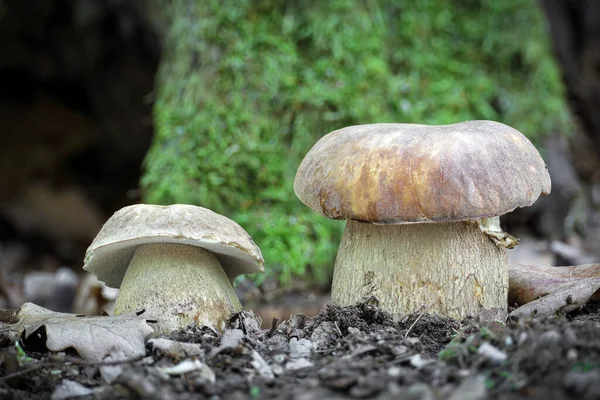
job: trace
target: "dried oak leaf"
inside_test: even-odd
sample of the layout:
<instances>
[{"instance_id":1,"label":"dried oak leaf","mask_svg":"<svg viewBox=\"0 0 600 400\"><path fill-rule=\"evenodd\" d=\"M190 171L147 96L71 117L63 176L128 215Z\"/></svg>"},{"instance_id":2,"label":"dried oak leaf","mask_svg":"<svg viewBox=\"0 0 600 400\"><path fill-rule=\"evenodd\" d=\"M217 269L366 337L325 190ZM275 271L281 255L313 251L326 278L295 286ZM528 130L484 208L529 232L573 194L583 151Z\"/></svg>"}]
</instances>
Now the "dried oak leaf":
<instances>
[{"instance_id":1,"label":"dried oak leaf","mask_svg":"<svg viewBox=\"0 0 600 400\"><path fill-rule=\"evenodd\" d=\"M509 293L508 297L509 305L521 305L509 315L514 317L535 315L540 316L553 314L560 311L566 313L576 310L588 302L591 298L596 299L600 298L600 264L589 264L563 267L510 264L509 269Z\"/></svg>"},{"instance_id":2,"label":"dried oak leaf","mask_svg":"<svg viewBox=\"0 0 600 400\"><path fill-rule=\"evenodd\" d=\"M128 314L110 317L106 316L94 316L88 317L65 313L54 312L32 303L25 303L16 314L18 321L8 325L11 339L15 340L24 337L25 339L42 327L46 329L46 347L51 351L61 351L71 347L84 359L90 361L100 361L112 354L119 354L125 359L140 357L145 355L145 338L154 331L145 319L133 314Z\"/></svg>"}]
</instances>

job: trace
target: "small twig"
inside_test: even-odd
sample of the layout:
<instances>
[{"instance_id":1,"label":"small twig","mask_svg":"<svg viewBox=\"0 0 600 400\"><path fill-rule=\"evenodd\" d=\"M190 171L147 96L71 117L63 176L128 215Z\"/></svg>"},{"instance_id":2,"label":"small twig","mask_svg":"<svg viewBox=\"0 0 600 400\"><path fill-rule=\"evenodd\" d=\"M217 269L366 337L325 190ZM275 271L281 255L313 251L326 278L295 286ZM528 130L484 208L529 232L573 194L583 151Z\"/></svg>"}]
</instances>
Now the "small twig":
<instances>
[{"instance_id":1,"label":"small twig","mask_svg":"<svg viewBox=\"0 0 600 400\"><path fill-rule=\"evenodd\" d=\"M37 364L22 370L0 377L0 381L3 381L18 377L34 371L44 366L44 363L40 363L42 364Z\"/></svg>"},{"instance_id":2,"label":"small twig","mask_svg":"<svg viewBox=\"0 0 600 400\"><path fill-rule=\"evenodd\" d=\"M338 332L341 338L343 335L343 334L341 330L338 325L337 321L334 321L334 325Z\"/></svg>"},{"instance_id":3,"label":"small twig","mask_svg":"<svg viewBox=\"0 0 600 400\"><path fill-rule=\"evenodd\" d=\"M270 329L267 333L267 337L269 338L273 335L276 330L279 319L275 317L273 317L272 320L272 325Z\"/></svg>"},{"instance_id":4,"label":"small twig","mask_svg":"<svg viewBox=\"0 0 600 400\"><path fill-rule=\"evenodd\" d=\"M423 315L425 314L429 305L426 305L422 304L422 305L418 307L416 311L423 307L423 311L422 311L411 325L406 332L404 336L406 338L410 332Z\"/></svg>"},{"instance_id":5,"label":"small twig","mask_svg":"<svg viewBox=\"0 0 600 400\"><path fill-rule=\"evenodd\" d=\"M78 358L67 356L62 356L50 355L47 360L22 370L0 377L0 382L24 375L41 368L62 363L68 363L85 366L113 366L138 361L144 358L146 356L139 356L134 358L119 360L97 361L86 361Z\"/></svg>"},{"instance_id":6,"label":"small twig","mask_svg":"<svg viewBox=\"0 0 600 400\"><path fill-rule=\"evenodd\" d=\"M63 357L50 356L46 362L42 362L22 370L0 377L0 381L8 380L28 373L44 367L57 364L61 362L66 362L78 365L87 366L112 366L141 360L144 356L129 359L109 361L103 361L93 362L67 356Z\"/></svg>"},{"instance_id":7,"label":"small twig","mask_svg":"<svg viewBox=\"0 0 600 400\"><path fill-rule=\"evenodd\" d=\"M97 361L87 361L75 357L65 356L60 357L58 356L49 357L49 361L53 363L62 362L66 362L78 365L87 366L110 366L123 364L131 362L135 362L141 360L146 356L140 356L128 359L117 360Z\"/></svg>"}]
</instances>

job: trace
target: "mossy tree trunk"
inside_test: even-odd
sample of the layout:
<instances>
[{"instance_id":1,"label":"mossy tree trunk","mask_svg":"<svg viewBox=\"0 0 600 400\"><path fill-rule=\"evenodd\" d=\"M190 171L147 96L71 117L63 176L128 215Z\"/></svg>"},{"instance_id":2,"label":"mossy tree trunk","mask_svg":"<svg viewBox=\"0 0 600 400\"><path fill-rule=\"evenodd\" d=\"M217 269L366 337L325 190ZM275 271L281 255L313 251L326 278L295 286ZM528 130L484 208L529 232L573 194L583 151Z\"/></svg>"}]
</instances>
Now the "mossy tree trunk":
<instances>
[{"instance_id":1,"label":"mossy tree trunk","mask_svg":"<svg viewBox=\"0 0 600 400\"><path fill-rule=\"evenodd\" d=\"M288 283L292 277L327 283L342 230L341 223L324 219L302 205L293 195L293 177L302 158L322 135L345 126L382 122L445 124L464 120L491 119L513 126L535 140L537 136L569 126L558 74L547 47L542 14L531 0L446 2L440 1L414 1L401 4L393 0L359 2L348 0L298 2L246 0L201 1L197 0L160 1L155 3L155 19L163 20L164 42L154 110L156 138L146 161L146 172L142 182L146 203L194 203L227 215L242 225L263 250L269 273Z\"/></svg>"}]
</instances>

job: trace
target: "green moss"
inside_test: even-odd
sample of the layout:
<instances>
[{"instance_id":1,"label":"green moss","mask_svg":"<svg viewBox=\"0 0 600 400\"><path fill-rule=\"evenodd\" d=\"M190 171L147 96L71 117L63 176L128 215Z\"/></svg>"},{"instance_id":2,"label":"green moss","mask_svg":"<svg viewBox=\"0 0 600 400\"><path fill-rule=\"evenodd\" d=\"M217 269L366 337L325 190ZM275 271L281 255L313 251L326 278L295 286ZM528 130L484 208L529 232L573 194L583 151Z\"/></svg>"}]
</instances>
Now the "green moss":
<instances>
[{"instance_id":1,"label":"green moss","mask_svg":"<svg viewBox=\"0 0 600 400\"><path fill-rule=\"evenodd\" d=\"M409 122L441 124L473 119L493 119L512 125L536 141L545 133L568 130L569 122L557 69L549 52L541 13L530 0L444 2L435 0L393 1L358 1L344 0L292 2L284 1L199 1L162 1L160 10L166 17L168 27L154 113L157 136L146 161L146 173L142 182L147 203L194 203L225 214L244 226L264 252L267 270L286 281L302 274L322 283L327 281L344 223L323 218L297 201L293 191L294 174L303 156L322 135L347 125L378 122Z\"/></svg>"}]
</instances>

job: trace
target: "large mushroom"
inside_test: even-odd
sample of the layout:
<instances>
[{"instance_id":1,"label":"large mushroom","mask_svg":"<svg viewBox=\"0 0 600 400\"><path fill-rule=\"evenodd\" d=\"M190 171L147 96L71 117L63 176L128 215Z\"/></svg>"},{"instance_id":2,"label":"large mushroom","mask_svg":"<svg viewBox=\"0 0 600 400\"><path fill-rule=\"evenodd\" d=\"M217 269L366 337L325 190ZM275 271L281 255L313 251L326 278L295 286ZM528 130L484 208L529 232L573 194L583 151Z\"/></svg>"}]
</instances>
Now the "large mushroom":
<instances>
[{"instance_id":1,"label":"large mushroom","mask_svg":"<svg viewBox=\"0 0 600 400\"><path fill-rule=\"evenodd\" d=\"M158 320L157 333L167 333L195 322L199 325L207 325L221 331L231 314L242 310L232 285L233 280L240 274L264 272L261 252L244 229L233 221L208 209L191 205L177 205L165 206L140 204L126 207L118 211L108 220L87 250L84 269L92 273L111 287L120 288L114 310L115 315L137 311L144 309L146 317Z\"/></svg>"},{"instance_id":2,"label":"large mushroom","mask_svg":"<svg viewBox=\"0 0 600 400\"><path fill-rule=\"evenodd\" d=\"M294 188L299 200L328 218L348 220L337 255L332 286L332 302L342 306L356 303L371 295L378 297L381 307L398 317L424 306L429 311L456 318L474 315L481 308L507 308L508 266L505 248L514 246L518 240L500 230L498 217L517 208L532 205L539 196L550 192L550 179L545 164L537 150L525 136L511 127L492 121L470 121L451 125L381 124L351 126L329 133L319 140L302 161L296 176Z\"/></svg>"}]
</instances>

